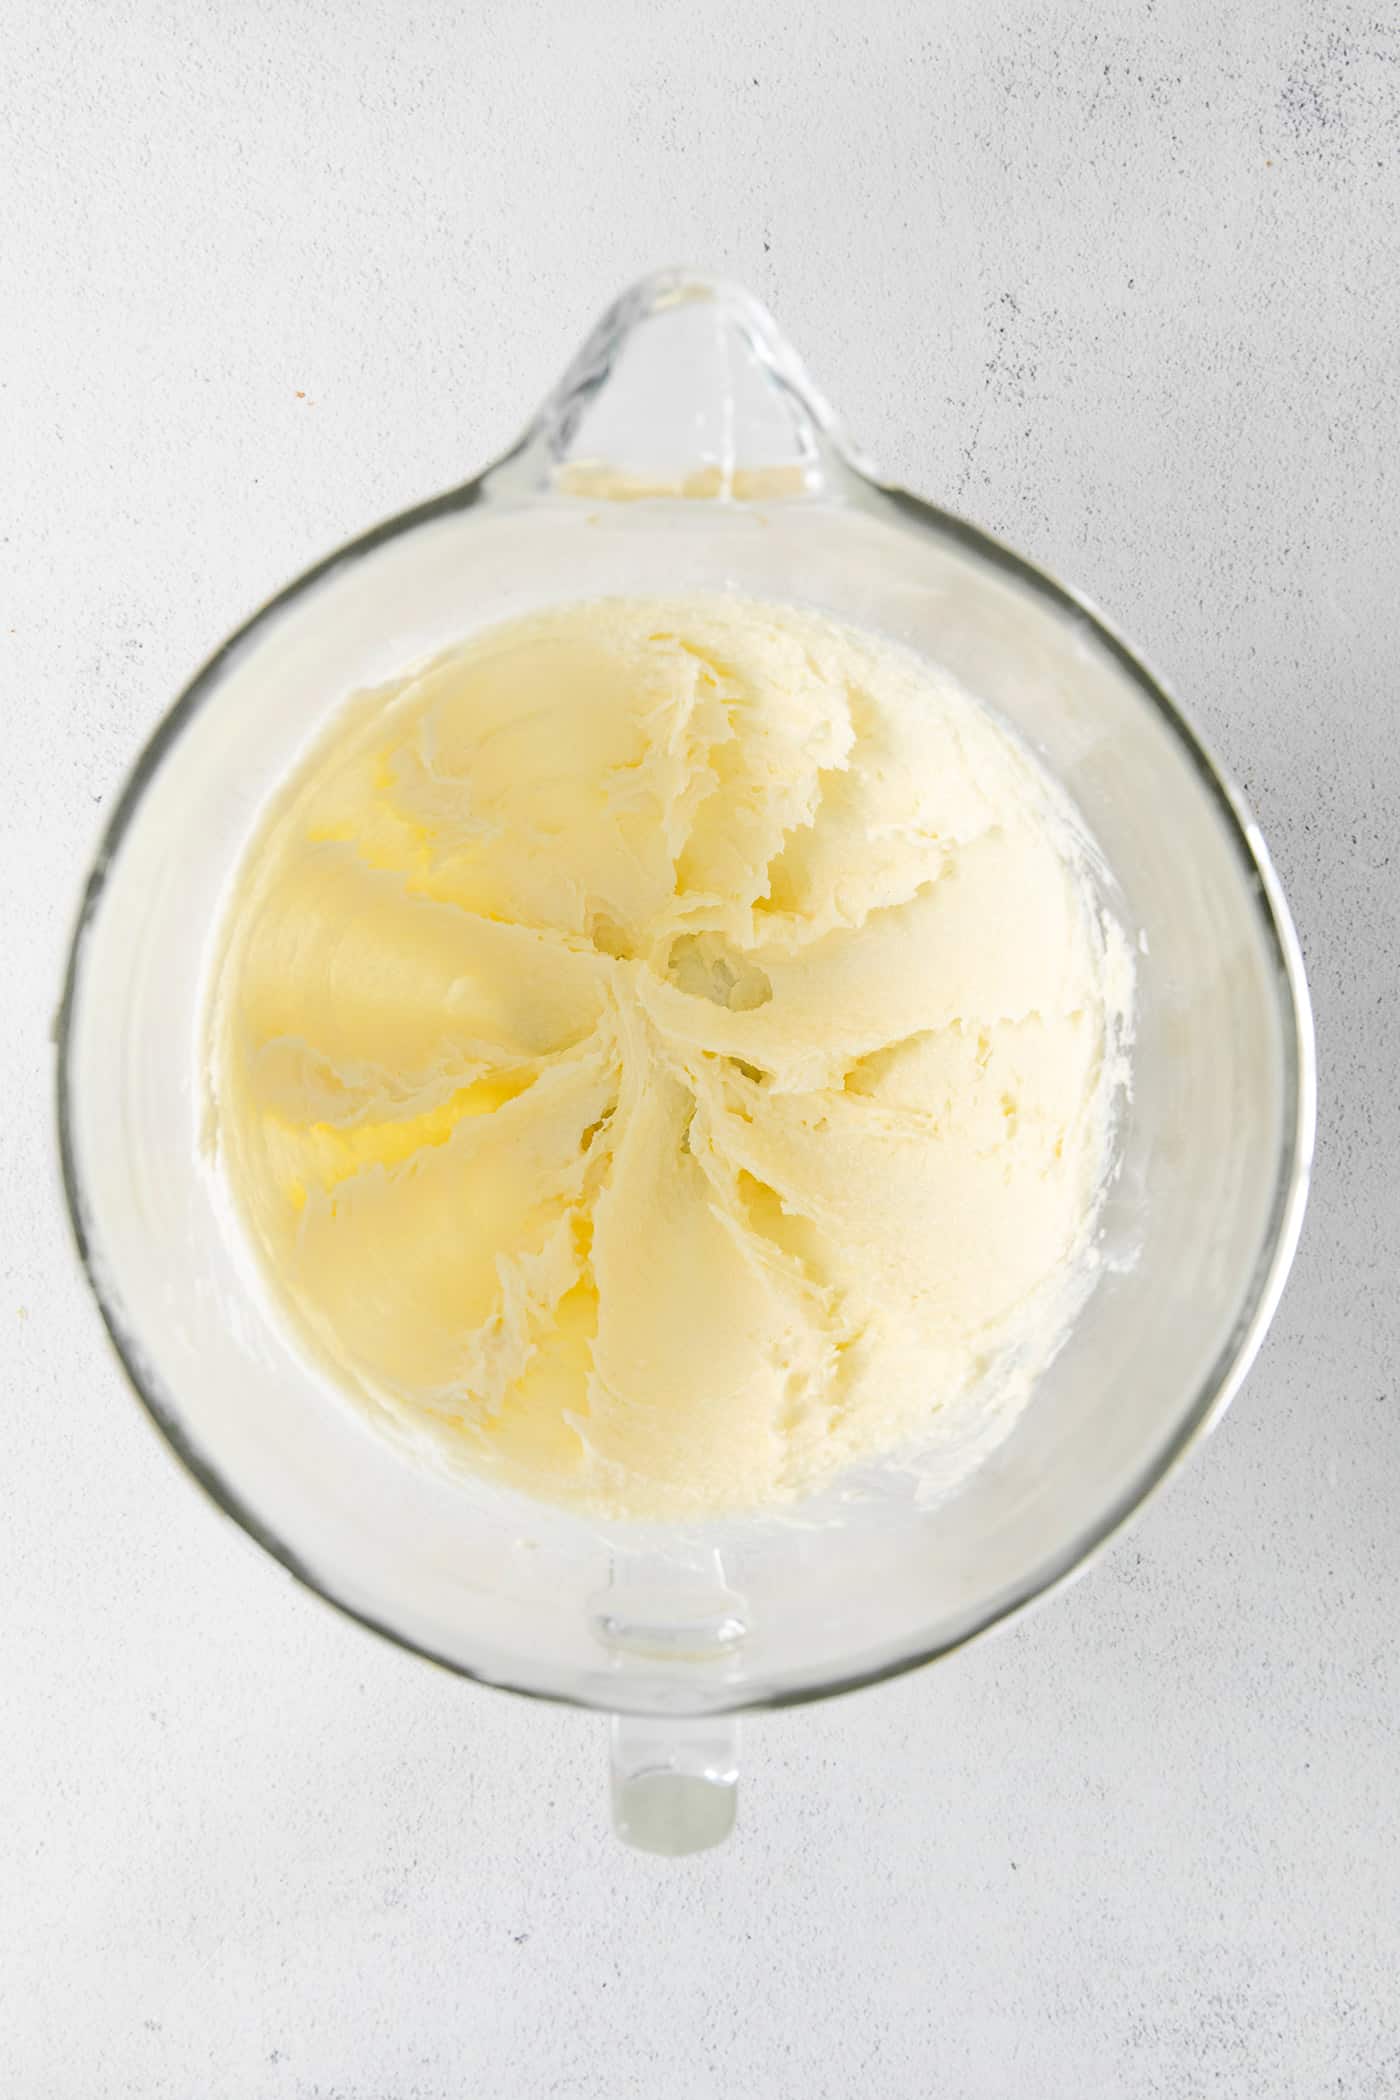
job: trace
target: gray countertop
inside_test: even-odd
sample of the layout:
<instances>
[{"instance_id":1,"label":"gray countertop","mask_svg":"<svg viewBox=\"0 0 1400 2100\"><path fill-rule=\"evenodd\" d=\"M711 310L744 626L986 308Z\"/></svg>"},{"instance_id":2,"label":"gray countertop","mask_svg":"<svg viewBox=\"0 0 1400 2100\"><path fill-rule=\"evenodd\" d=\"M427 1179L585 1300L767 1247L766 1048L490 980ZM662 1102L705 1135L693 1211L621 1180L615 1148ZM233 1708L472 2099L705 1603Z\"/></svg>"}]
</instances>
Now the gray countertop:
<instances>
[{"instance_id":1,"label":"gray countertop","mask_svg":"<svg viewBox=\"0 0 1400 2100\"><path fill-rule=\"evenodd\" d=\"M169 6L10 0L0 90L6 262L0 317L0 680L5 706L0 1297L5 1434L0 1561L0 2091L28 2100L486 2100L513 2095L1078 2100L1090 2095L1305 2100L1400 2093L1400 1413L1397 1409L1400 496L1400 30L1392 13L1345 4L986 0L927 8L715 4ZM857 435L891 475L964 511L1084 587L1168 674L1250 792L1296 911L1318 1011L1321 1093L1316 1187L1292 1286L1242 1397L1182 1478L1084 1582L994 1640L890 1687L749 1726L741 1829L727 1849L677 1865L628 1854L608 1833L600 1722L469 1689L372 1639L304 1594L201 1501L131 1404L77 1278L53 1184L48 1023L80 871L126 765L190 669L256 601L350 531L460 477L505 444L607 298L642 269L677 259L737 276L768 301Z\"/></svg>"}]
</instances>

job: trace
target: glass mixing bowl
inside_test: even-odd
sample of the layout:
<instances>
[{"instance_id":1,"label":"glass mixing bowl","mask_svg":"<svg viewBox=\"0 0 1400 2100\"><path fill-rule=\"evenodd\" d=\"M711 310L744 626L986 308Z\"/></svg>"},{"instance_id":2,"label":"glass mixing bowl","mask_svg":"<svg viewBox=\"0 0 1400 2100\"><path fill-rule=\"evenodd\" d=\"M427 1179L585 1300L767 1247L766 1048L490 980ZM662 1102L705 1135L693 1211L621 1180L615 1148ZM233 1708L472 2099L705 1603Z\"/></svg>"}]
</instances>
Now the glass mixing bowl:
<instances>
[{"instance_id":1,"label":"glass mixing bowl","mask_svg":"<svg viewBox=\"0 0 1400 2100\"><path fill-rule=\"evenodd\" d=\"M1312 1029L1298 945L1262 840L1241 799L1156 678L1086 603L982 533L880 481L856 458L764 310L739 289L669 272L636 285L607 314L513 451L478 479L371 531L293 583L224 644L173 706L139 761L101 843L73 943L59 1027L58 1105L64 1178L80 1253L120 1359L159 1428L216 1502L300 1579L364 1623L468 1678L611 1713L615 1820L632 1842L674 1853L716 1841L734 1820L736 1714L861 1686L949 1652L1081 1568L1225 1409L1276 1306L1300 1228L1313 1129ZM881 1470L792 1514L685 1527L601 1525L422 1467L379 1437L302 1356L262 1287L201 1146L203 1021L212 951L232 877L268 797L344 697L485 625L560 599L703 589L798 602L889 635L945 665L1010 722L1068 788L1114 871L1116 911L1139 947L1133 1088L1104 1225L1105 1267L1072 1333L1009 1435L969 1480L938 1502Z\"/></svg>"}]
</instances>

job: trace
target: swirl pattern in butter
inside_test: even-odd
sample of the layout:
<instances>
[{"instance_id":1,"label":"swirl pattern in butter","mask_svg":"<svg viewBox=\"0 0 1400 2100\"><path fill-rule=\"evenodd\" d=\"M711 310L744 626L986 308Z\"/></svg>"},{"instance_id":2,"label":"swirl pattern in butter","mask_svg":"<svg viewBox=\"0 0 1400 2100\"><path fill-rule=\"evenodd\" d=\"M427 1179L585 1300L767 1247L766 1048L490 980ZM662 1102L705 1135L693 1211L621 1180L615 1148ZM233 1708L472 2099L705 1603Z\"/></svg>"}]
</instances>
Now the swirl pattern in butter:
<instances>
[{"instance_id":1,"label":"swirl pattern in butter","mask_svg":"<svg viewBox=\"0 0 1400 2100\"><path fill-rule=\"evenodd\" d=\"M425 1436L439 1454L544 1499L608 1516L693 1517L790 1500L859 1460L957 1438L974 1419L1007 1415L1064 1324L1104 1183L1124 999L1119 935L1098 913L1069 809L1023 746L937 669L885 642L795 610L718 596L566 605L487 632L342 711L265 816L236 888L218 975L212 1055L217 1153L278 1302L332 1377L383 1421Z\"/></svg>"}]
</instances>

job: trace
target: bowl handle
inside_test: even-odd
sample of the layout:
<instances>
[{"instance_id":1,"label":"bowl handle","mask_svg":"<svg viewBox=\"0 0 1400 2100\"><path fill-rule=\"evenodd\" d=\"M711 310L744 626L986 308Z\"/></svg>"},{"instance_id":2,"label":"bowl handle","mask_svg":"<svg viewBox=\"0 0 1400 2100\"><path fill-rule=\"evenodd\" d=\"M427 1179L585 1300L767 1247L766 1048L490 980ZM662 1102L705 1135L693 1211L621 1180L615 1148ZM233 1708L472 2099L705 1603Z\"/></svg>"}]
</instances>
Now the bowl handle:
<instances>
[{"instance_id":1,"label":"bowl handle","mask_svg":"<svg viewBox=\"0 0 1400 2100\"><path fill-rule=\"evenodd\" d=\"M618 1837L636 1849L675 1858L711 1848L728 1838L736 1819L738 1764L738 1721L732 1716L644 1717L615 1714L611 1721L611 1793L613 1824Z\"/></svg>"},{"instance_id":2,"label":"bowl handle","mask_svg":"<svg viewBox=\"0 0 1400 2100\"><path fill-rule=\"evenodd\" d=\"M627 289L600 319L519 441L484 477L485 494L505 498L571 495L591 502L675 497L770 504L792 498L831 501L859 483L858 463L834 416L764 307L741 287L679 268L655 273Z\"/></svg>"}]
</instances>

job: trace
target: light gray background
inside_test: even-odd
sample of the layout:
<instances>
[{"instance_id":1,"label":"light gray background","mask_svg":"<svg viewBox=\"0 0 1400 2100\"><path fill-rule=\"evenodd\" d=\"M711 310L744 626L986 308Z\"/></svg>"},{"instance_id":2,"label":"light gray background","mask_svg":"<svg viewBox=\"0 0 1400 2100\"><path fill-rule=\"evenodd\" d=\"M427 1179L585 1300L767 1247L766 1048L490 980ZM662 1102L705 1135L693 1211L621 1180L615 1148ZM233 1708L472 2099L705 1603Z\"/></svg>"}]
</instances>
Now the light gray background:
<instances>
[{"instance_id":1,"label":"light gray background","mask_svg":"<svg viewBox=\"0 0 1400 2100\"><path fill-rule=\"evenodd\" d=\"M1400 2093L1397 1230L1397 443L1400 28L1393 10L1306 0L947 0L940 6L617 4L7 4L2 25L0 680L3 686L0 1681L0 2091L19 2100L432 2100L947 2096L951 2100ZM1184 1479L1086 1582L997 1640L891 1688L751 1725L740 1835L721 1853L673 1866L626 1854L606 1829L601 1723L465 1688L335 1618L213 1514L165 1454L125 1391L76 1278L52 1183L48 1027L78 875L125 769L172 694L235 620L336 540L474 469L509 439L603 303L633 274L674 259L735 274L768 300L859 437L892 474L963 509L1087 588L1173 678L1251 793L1297 911L1319 1013L1323 1110L1316 1190L1292 1288L1244 1396Z\"/></svg>"}]
</instances>

